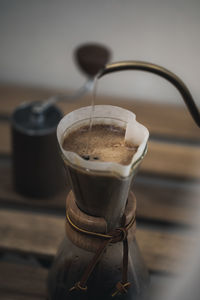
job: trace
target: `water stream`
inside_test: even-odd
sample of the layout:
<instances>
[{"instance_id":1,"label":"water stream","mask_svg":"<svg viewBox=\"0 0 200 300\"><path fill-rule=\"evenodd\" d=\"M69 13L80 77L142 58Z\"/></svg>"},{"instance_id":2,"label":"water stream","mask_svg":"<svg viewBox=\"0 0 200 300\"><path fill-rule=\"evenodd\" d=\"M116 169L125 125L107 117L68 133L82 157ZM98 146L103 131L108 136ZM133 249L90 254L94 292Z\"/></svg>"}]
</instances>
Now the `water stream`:
<instances>
[{"instance_id":1,"label":"water stream","mask_svg":"<svg viewBox=\"0 0 200 300\"><path fill-rule=\"evenodd\" d=\"M95 101L97 93L97 89L98 77L96 76L94 80L93 90L92 92L91 109L89 124L89 128L88 131L89 131L87 144L86 145L86 155L88 155L88 150L90 142L91 136L92 127L93 123L94 115L95 105Z\"/></svg>"}]
</instances>

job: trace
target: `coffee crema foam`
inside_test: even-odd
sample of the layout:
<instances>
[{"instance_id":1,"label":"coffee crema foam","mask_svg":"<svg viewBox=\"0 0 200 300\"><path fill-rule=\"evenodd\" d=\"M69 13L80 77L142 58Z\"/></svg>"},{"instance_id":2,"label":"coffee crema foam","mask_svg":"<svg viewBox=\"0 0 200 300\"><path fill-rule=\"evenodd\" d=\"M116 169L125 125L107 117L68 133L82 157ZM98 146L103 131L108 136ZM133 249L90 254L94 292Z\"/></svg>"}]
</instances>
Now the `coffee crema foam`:
<instances>
[{"instance_id":1,"label":"coffee crema foam","mask_svg":"<svg viewBox=\"0 0 200 300\"><path fill-rule=\"evenodd\" d=\"M71 132L65 136L64 140L62 145L64 150L74 152L83 158L90 161L113 162L119 163L125 165L127 165L131 163L133 156L136 152L138 147L129 142L125 142L125 129L111 125L97 124L93 125L91 130L89 130L89 126L83 126Z\"/></svg>"}]
</instances>

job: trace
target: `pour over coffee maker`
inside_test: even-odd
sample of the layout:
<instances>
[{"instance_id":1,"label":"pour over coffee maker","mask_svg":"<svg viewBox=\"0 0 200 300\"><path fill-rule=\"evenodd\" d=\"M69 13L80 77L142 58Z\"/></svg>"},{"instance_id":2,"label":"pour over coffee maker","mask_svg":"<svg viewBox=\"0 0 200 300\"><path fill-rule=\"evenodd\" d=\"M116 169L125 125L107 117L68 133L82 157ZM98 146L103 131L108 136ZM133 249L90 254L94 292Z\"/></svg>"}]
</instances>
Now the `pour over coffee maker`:
<instances>
[{"instance_id":1,"label":"pour over coffee maker","mask_svg":"<svg viewBox=\"0 0 200 300\"><path fill-rule=\"evenodd\" d=\"M140 299L148 286L149 280L148 273L139 250L135 236L135 222L136 200L130 189L131 183L146 152L149 133L147 129L136 121L136 116L129 111L118 107L107 105L96 105L93 111L93 124L103 124L125 128L125 139L138 147L129 165L123 165L113 162L98 162L86 160L73 152L66 151L63 147L63 140L67 134L89 123L91 115L91 107L85 107L72 112L64 117L58 125L57 136L63 158L70 181L72 190L69 194L66 201L66 236L59 250L48 278L48 296L50 300L79 299L89 300L100 299L108 300L119 296L120 299ZM151 64L138 62L124 62L107 65L98 76L99 77L111 72L128 69L138 69L152 72L164 77L176 86L182 95L195 121L199 124L199 113L187 88L174 74L160 67Z\"/></svg>"},{"instance_id":2,"label":"pour over coffee maker","mask_svg":"<svg viewBox=\"0 0 200 300\"><path fill-rule=\"evenodd\" d=\"M108 105L98 105L94 107L93 124L117 126L126 129L125 140L132 142L138 147L129 166L111 162L96 162L86 160L74 153L63 149L63 140L66 135L82 126L87 125L90 119L91 107L85 107L74 111L64 117L58 125L57 134L63 157L73 192L68 195L66 206L66 232L67 236L59 252L49 277L49 283L50 299L103 299L111 299L112 295L124 293L129 290L128 299L144 290L148 283L148 274L140 254L135 237L135 217L136 203L134 195L129 193L132 180L146 152L148 136L148 130L142 125L137 122L134 114L122 108Z\"/></svg>"}]
</instances>

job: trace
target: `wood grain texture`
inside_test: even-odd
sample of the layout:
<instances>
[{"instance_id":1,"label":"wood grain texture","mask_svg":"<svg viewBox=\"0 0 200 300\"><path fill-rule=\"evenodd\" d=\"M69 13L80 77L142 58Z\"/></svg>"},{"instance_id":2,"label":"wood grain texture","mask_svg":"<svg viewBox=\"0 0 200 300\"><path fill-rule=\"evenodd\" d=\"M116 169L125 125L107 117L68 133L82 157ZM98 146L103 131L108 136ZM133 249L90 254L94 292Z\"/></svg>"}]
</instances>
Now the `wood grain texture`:
<instances>
[{"instance_id":1,"label":"wood grain texture","mask_svg":"<svg viewBox=\"0 0 200 300\"><path fill-rule=\"evenodd\" d=\"M137 202L137 217L145 219L179 224L194 225L198 222L197 213L199 211L200 199L200 187L198 182L178 182L164 179L160 180L159 177L143 176L138 174L134 182L132 188L136 196ZM64 214L65 208L65 201L69 190L70 190L69 184L66 180L66 189L62 192L53 197L40 199L32 198L23 196L15 192L12 183L12 171L10 162L0 163L0 205L16 205L21 207L32 208L49 209L57 211L62 211Z\"/></svg>"},{"instance_id":2,"label":"wood grain texture","mask_svg":"<svg viewBox=\"0 0 200 300\"><path fill-rule=\"evenodd\" d=\"M1 262L0 263L0 299L5 300L39 300L46 299L46 288L47 270L40 267L36 267L16 264L15 263Z\"/></svg>"},{"instance_id":3,"label":"wood grain texture","mask_svg":"<svg viewBox=\"0 0 200 300\"><path fill-rule=\"evenodd\" d=\"M16 264L17 263L0 262L0 299L5 300L46 300L46 286L47 274L48 270L40 267L31 266ZM148 297L144 299L155 299L157 295L161 296L164 291L174 282L174 275L173 277L151 274L151 279L150 286L147 292ZM148 296L151 295L151 297Z\"/></svg>"},{"instance_id":4,"label":"wood grain texture","mask_svg":"<svg viewBox=\"0 0 200 300\"><path fill-rule=\"evenodd\" d=\"M164 232L157 230L154 231L142 229L143 230L138 230L136 235L140 249L142 250L143 257L146 264L150 270L154 271L172 273L180 273L184 269L185 263L190 256L192 250L195 245L195 241L190 235L184 236L180 234L176 234Z\"/></svg>"},{"instance_id":5,"label":"wood grain texture","mask_svg":"<svg viewBox=\"0 0 200 300\"><path fill-rule=\"evenodd\" d=\"M121 106L136 113L138 121L142 123L149 129L150 133L157 141L151 140L149 144L149 150L134 184L133 189L137 199L137 218L191 225L198 223L197 214L199 210L200 196L199 184L200 174L200 150L199 146L200 142L199 128L197 128L185 107L175 107L171 105L137 101L137 100L98 96L95 104L108 104ZM10 207L10 209L0 208L0 251L32 255L39 258L53 259L60 243L64 236L64 217L55 216L60 210L64 213L66 196L69 190L69 184L65 190L55 197L46 199L37 199L24 197L18 194L13 190L11 165L1 159L0 164L0 207ZM173 273L182 272L183 262L191 252L192 248L195 244L195 239L189 234L176 233L164 231L159 227L153 229L146 227L137 229L137 239L145 261L149 269L154 272ZM47 271L43 268L0 262L0 299L11 300L39 300L46 299L46 283ZM0 140L0 155L10 156L11 152L9 122L4 120L4 116L9 117L15 108L22 102L45 99L54 94L60 93L64 91L50 89L0 85ZM58 104L64 114L83 106L90 105L92 97L88 96L76 102ZM12 210L11 207L18 208L22 207L24 211ZM182 144L173 144L172 141L178 142L181 138ZM34 208L34 212L26 211L27 208ZM47 214L51 209L55 214ZM39 214L38 210L45 210ZM197 180L191 183L191 179ZM160 137L164 142L159 141Z\"/></svg>"},{"instance_id":6,"label":"wood grain texture","mask_svg":"<svg viewBox=\"0 0 200 300\"><path fill-rule=\"evenodd\" d=\"M148 102L131 99L126 99L117 97L103 96L99 95L96 100L96 104L108 104L121 106L136 113L138 121L144 124L149 130L151 134L155 135L186 139L191 140L196 140L200 141L199 128L194 123L190 115L185 107L176 106L168 104L160 104L152 102ZM45 99L52 95L63 93L68 94L73 93L70 91L65 91L61 90L22 86L6 85L0 85L0 115L5 115L9 116L17 106L23 102ZM88 95L79 100L68 103L61 103L59 105L65 114L82 106L91 105L91 95ZM177 99L177 104L182 103L182 99Z\"/></svg>"},{"instance_id":7,"label":"wood grain texture","mask_svg":"<svg viewBox=\"0 0 200 300\"><path fill-rule=\"evenodd\" d=\"M133 190L136 196L137 202L137 216L143 219L148 220L153 220L178 224L183 224L191 226L197 225L199 222L198 212L200 208L200 188L198 183L181 182L177 183L171 180L167 181L163 180L162 179L160 183L158 176L151 180L151 176L145 179L138 177L139 180L136 179L136 181L133 186Z\"/></svg>"},{"instance_id":8,"label":"wood grain texture","mask_svg":"<svg viewBox=\"0 0 200 300\"><path fill-rule=\"evenodd\" d=\"M33 254L40 257L53 258L56 252L57 247L62 240L64 236L64 218L60 217L42 214L28 212L10 211L3 208L0 212L0 238L1 242L0 249L4 251L19 253Z\"/></svg>"},{"instance_id":9,"label":"wood grain texture","mask_svg":"<svg viewBox=\"0 0 200 300\"><path fill-rule=\"evenodd\" d=\"M52 215L41 214L37 213L13 211L2 209L0 212L0 250L3 251L16 252L30 254L40 257L53 258L56 253L58 247L64 236L64 218ZM175 273L180 271L182 266L182 260L187 258L187 256L190 250L186 245L195 246L195 241L189 234L184 236L151 230L143 229L137 229L137 239L146 263L149 269L153 271Z\"/></svg>"},{"instance_id":10,"label":"wood grain texture","mask_svg":"<svg viewBox=\"0 0 200 300\"><path fill-rule=\"evenodd\" d=\"M148 145L148 152L141 167L141 171L148 173L160 174L162 175L183 178L193 178L200 179L200 147L193 146L168 143L156 142L150 141Z\"/></svg>"},{"instance_id":11,"label":"wood grain texture","mask_svg":"<svg viewBox=\"0 0 200 300\"><path fill-rule=\"evenodd\" d=\"M8 155L9 154L10 156L11 150L11 134L10 127L9 123L5 121L1 121L0 124L0 154L4 154Z\"/></svg>"},{"instance_id":12,"label":"wood grain texture","mask_svg":"<svg viewBox=\"0 0 200 300\"><path fill-rule=\"evenodd\" d=\"M176 140L177 138L189 141L200 141L199 129L194 122L188 112L186 108L181 106L176 106L168 104L162 104L156 103L152 101L141 101L133 99L116 98L110 97L100 96L95 100L97 105L102 104L106 104L119 106L129 110L135 113L137 121L141 123L148 128L151 135L158 137L174 138ZM73 110L78 108L81 106L91 105L91 97L86 97L76 104L71 104L61 103L60 107L63 111L66 114Z\"/></svg>"},{"instance_id":13,"label":"wood grain texture","mask_svg":"<svg viewBox=\"0 0 200 300\"><path fill-rule=\"evenodd\" d=\"M183 178L195 178L200 179L200 146L193 146L180 144L168 143L153 141L148 142L148 152L142 163L141 167L141 171L145 173L149 173L160 174L164 176L173 176ZM0 122L0 135L1 139L0 148L0 154L7 155L11 155L11 145L10 128L9 123L5 122Z\"/></svg>"}]
</instances>

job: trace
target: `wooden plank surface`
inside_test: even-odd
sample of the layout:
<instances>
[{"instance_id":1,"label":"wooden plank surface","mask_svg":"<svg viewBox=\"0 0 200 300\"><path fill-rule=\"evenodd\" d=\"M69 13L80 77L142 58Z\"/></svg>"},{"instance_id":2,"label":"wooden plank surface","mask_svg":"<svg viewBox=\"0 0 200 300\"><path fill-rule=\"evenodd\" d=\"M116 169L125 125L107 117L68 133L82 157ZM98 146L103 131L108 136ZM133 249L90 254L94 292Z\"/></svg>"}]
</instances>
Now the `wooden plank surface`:
<instances>
[{"instance_id":1,"label":"wooden plank surface","mask_svg":"<svg viewBox=\"0 0 200 300\"><path fill-rule=\"evenodd\" d=\"M171 180L161 180L157 177L152 178L148 177L144 178L143 176L138 175L132 188L136 196L137 202L137 216L145 220L158 221L172 223L182 225L196 226L199 222L198 214L200 207L200 188L199 183L183 182L178 182Z\"/></svg>"},{"instance_id":2,"label":"wooden plank surface","mask_svg":"<svg viewBox=\"0 0 200 300\"><path fill-rule=\"evenodd\" d=\"M168 142L167 143L155 141L150 141L148 144L148 152L141 166L141 171L145 173L149 173L160 174L164 176L174 176L182 178L193 178L200 179L200 146L193 146L180 144L176 144ZM2 121L4 122L0 122L0 135L1 139L0 148L0 154L9 155L11 154L11 147L10 126L8 122Z\"/></svg>"},{"instance_id":3,"label":"wooden plank surface","mask_svg":"<svg viewBox=\"0 0 200 300\"><path fill-rule=\"evenodd\" d=\"M43 268L23 265L17 264L16 263L0 262L0 300L41 300L46 299L46 288L47 270Z\"/></svg>"},{"instance_id":4,"label":"wooden plank surface","mask_svg":"<svg viewBox=\"0 0 200 300\"><path fill-rule=\"evenodd\" d=\"M198 145L200 139L199 132L185 109L166 105L161 105L128 100L116 99L109 97L98 97L97 104L106 103L114 105L119 105L134 111L137 115L137 119L149 128L152 135L158 137L166 138L166 142L150 141L148 154L143 163L141 169L143 173L155 176L171 176L181 178L200 179L199 151L199 146L193 146L194 142ZM56 249L64 234L62 218L54 216L15 212L4 209L0 215L3 222L10 221L1 227L1 249L21 253L31 253L37 256L51 258L55 255ZM162 187L154 183L141 181L134 186L134 190L138 199L138 206L137 213L140 218L186 224L194 224L199 198L199 193L198 189L193 190L190 188L186 190L175 187ZM143 229L139 229L138 234L138 240L149 268L155 271L174 272L178 265L177 261L178 253L186 240L180 236ZM0 164L1 183L0 190L0 202L8 205L13 204L29 207L64 209L66 190L56 197L44 200L28 199L19 195L13 191L11 180L11 173L10 166ZM0 87L0 116L10 116L14 108L22 102L47 98L56 92L42 89ZM1 138L0 149L0 154L10 155L11 151L10 140L9 122L1 120L0 125L0 134ZM78 102L59 105L66 114L67 113L81 106L90 105L91 97L86 97ZM169 138L185 139L187 144L170 143ZM31 240L36 239L36 244L32 244ZM61 233L55 235L55 229ZM14 227L14 220L18 224ZM193 144L189 145L190 140ZM55 243L51 244L53 239Z\"/></svg>"},{"instance_id":5,"label":"wooden plank surface","mask_svg":"<svg viewBox=\"0 0 200 300\"><path fill-rule=\"evenodd\" d=\"M194 123L190 115L184 106L176 106L162 103L162 104L147 101L147 102L138 100L104 96L98 96L96 100L96 104L105 104L118 105L133 111L136 113L138 121L147 126L151 134L161 136L168 136L176 138L180 138L200 141L199 128ZM9 116L20 103L27 101L32 101L46 99L50 96L60 93L70 94L70 91L56 90L42 88L8 85L0 85L0 115L5 115ZM60 106L65 114L82 106L91 105L91 95L70 103L61 103ZM182 103L182 99L177 99L177 103Z\"/></svg>"},{"instance_id":6,"label":"wooden plank surface","mask_svg":"<svg viewBox=\"0 0 200 300\"><path fill-rule=\"evenodd\" d=\"M136 179L133 188L137 198L137 215L139 219L162 221L190 225L196 225L196 216L199 209L200 150L200 137L199 130L184 107L178 107L166 104L158 104L127 99L99 96L95 104L109 104L121 106L135 112L137 116L137 120L149 128L152 139L149 144L149 151L141 167L140 175ZM57 213L64 211L65 199L68 188L55 197L47 199L37 199L24 197L18 194L13 190L10 157L11 152L9 123L8 118L16 106L25 101L31 101L45 99L52 95L63 91L38 88L7 86L0 86L0 191L0 250L4 252L32 255L41 259L53 259L60 243L64 236L64 218ZM195 243L194 237L189 234L183 234L179 232L172 232L167 229L163 230L159 227L147 227L144 223L142 227L138 226L137 239L146 263L149 269L154 272L174 274L182 270L183 262L187 257ZM0 299L26 300L39 299L45 299L46 291L45 285L47 270L39 267L20 265L0 261ZM89 95L76 102L59 104L64 114L82 106L91 104L91 96ZM1 159L6 154L6 160ZM32 212L27 209L34 208Z\"/></svg>"},{"instance_id":7,"label":"wooden plank surface","mask_svg":"<svg viewBox=\"0 0 200 300\"><path fill-rule=\"evenodd\" d=\"M174 144L168 139L164 142L150 140L148 153L141 167L141 171L148 173L160 174L166 176L175 176L183 178L200 178L200 147L198 146L200 142L200 134L199 130L183 107L174 107L167 105L161 105L153 103L131 102L131 100L126 100L103 97L97 97L97 103L101 103L118 104L123 106L128 109L135 110L139 120L149 128L151 133L158 137L175 138L179 140L181 138L197 143L196 145L179 143ZM24 101L46 98L53 93L59 92L57 91L49 91L44 89L28 88L20 87L0 86L0 115L10 115L15 107L20 103ZM1 139L0 146L0 153L8 155L11 153L9 122L1 121L0 124L0 135ZM81 106L89 105L91 101L91 97L88 96L76 102L70 103L62 103L61 107L64 113L67 113Z\"/></svg>"},{"instance_id":8,"label":"wooden plank surface","mask_svg":"<svg viewBox=\"0 0 200 300\"><path fill-rule=\"evenodd\" d=\"M199 209L200 188L199 183L191 182L185 182L170 180L160 179L157 177L152 178L148 176L143 176L139 173L134 182L132 187L137 199L137 217L139 218L164 222L169 222L177 224L196 225L198 221L196 215ZM0 160L0 205L17 205L21 207L47 209L64 212L65 208L65 199L69 189L69 183L66 182L66 188L58 194L56 196L45 199L39 199L23 196L15 191L12 182L12 173L10 160L3 163Z\"/></svg>"},{"instance_id":9,"label":"wooden plank surface","mask_svg":"<svg viewBox=\"0 0 200 300\"><path fill-rule=\"evenodd\" d=\"M150 141L148 145L148 152L141 167L141 171L146 173L159 174L165 176L169 176L183 178L193 178L200 179L200 147L178 144L167 143L157 142Z\"/></svg>"},{"instance_id":10,"label":"wooden plank surface","mask_svg":"<svg viewBox=\"0 0 200 300\"><path fill-rule=\"evenodd\" d=\"M53 215L49 215L40 213L33 213L26 211L21 212L2 209L0 212L0 250L5 251L18 253L34 254L35 256L48 258L52 259L56 253L58 247L64 236L64 218ZM137 229L137 239L146 263L150 271L175 273L180 272L182 265L182 260L186 259L189 252L195 244L195 240L189 234L183 236L172 233L168 233L149 229Z\"/></svg>"},{"instance_id":11,"label":"wooden plank surface","mask_svg":"<svg viewBox=\"0 0 200 300\"><path fill-rule=\"evenodd\" d=\"M6 121L0 121L0 150L0 154L3 154L10 155L11 151L11 139L10 124Z\"/></svg>"},{"instance_id":12,"label":"wooden plank surface","mask_svg":"<svg viewBox=\"0 0 200 300\"><path fill-rule=\"evenodd\" d=\"M33 266L20 264L16 263L0 262L0 299L5 300L40 300L47 299L46 296L47 276L48 270L38 266ZM150 278L151 278L147 296L145 299L156 299L156 296L160 296L174 281L176 278L173 277L151 274ZM151 298L148 296L151 295Z\"/></svg>"}]
</instances>

